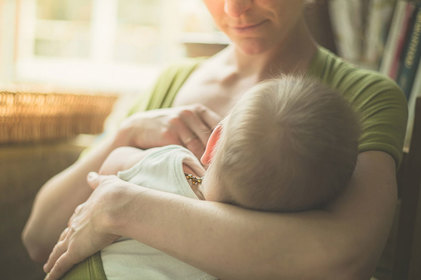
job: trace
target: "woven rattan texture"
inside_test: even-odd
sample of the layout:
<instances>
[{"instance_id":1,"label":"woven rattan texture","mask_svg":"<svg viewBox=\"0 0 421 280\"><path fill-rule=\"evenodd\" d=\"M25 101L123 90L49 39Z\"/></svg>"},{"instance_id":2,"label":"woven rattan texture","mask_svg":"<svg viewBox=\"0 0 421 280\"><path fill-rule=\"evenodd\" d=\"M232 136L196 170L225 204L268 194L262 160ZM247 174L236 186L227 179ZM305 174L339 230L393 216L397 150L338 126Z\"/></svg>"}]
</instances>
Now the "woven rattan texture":
<instances>
[{"instance_id":1,"label":"woven rattan texture","mask_svg":"<svg viewBox=\"0 0 421 280\"><path fill-rule=\"evenodd\" d=\"M71 137L81 133L92 134L97 134L103 131L104 121L111 111L114 103L118 97L114 96L73 94L20 92L0 91L0 143L11 143L34 142L45 140L59 139Z\"/></svg>"}]
</instances>

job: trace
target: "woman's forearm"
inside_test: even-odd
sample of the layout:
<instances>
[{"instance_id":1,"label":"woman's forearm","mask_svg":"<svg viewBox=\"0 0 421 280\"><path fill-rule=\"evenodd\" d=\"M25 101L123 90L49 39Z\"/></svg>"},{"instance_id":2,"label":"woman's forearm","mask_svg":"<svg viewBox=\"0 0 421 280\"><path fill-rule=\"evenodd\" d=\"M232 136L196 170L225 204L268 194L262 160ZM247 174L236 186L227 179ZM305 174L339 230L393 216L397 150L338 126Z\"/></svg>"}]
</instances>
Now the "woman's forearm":
<instances>
[{"instance_id":1,"label":"woman's forearm","mask_svg":"<svg viewBox=\"0 0 421 280\"><path fill-rule=\"evenodd\" d=\"M222 279L365 279L370 275L385 242L392 220L396 197L396 184L394 180L394 162L389 156L382 153L373 155L369 154L360 157L354 178L346 193L329 210L290 214L254 212L223 204L193 200L173 195L144 189L136 195L134 190L120 215L117 210L112 216L109 230L114 234L131 237L176 257Z\"/></svg>"},{"instance_id":2,"label":"woman's forearm","mask_svg":"<svg viewBox=\"0 0 421 280\"><path fill-rule=\"evenodd\" d=\"M39 262L45 261L58 238L60 233L65 227L76 206L85 201L92 191L86 181L86 177L89 171L93 171L98 170L104 160L113 149L115 145L114 141L110 139L105 141L94 150L78 161L70 167L50 179L40 190L35 199L32 211L22 234L23 242L27 249L32 259Z\"/></svg>"},{"instance_id":3,"label":"woman's forearm","mask_svg":"<svg viewBox=\"0 0 421 280\"><path fill-rule=\"evenodd\" d=\"M128 236L165 252L179 259L203 270L221 279L307 279L304 273L312 273L311 279L318 279L315 275L323 275L323 279L329 279L327 271L332 262L328 258L334 256L341 244L335 244L335 238L328 238L330 224L327 212L317 212L310 214L285 215L254 212L219 203L196 201L169 194L146 190L138 198L131 201L131 213L144 213L136 215L127 213L121 216L116 215L112 233L118 235Z\"/></svg>"},{"instance_id":4,"label":"woman's forearm","mask_svg":"<svg viewBox=\"0 0 421 280\"><path fill-rule=\"evenodd\" d=\"M183 128L189 127L188 123L202 124L191 129L202 139L207 139L211 130L221 118L215 113L200 105L190 105L171 109L150 111L138 113L125 120L120 127L112 137L69 168L54 177L43 186L37 196L29 219L22 235L24 243L33 259L40 261L45 261L61 232L64 228L75 207L86 200L92 191L86 183L86 175L91 171L98 171L103 162L112 150L118 147L131 146L148 148L171 144L181 144L179 132ZM199 154L203 151L204 145L201 141L191 141L189 148ZM180 115L184 116L182 121ZM210 129L201 129L205 127Z\"/></svg>"}]
</instances>

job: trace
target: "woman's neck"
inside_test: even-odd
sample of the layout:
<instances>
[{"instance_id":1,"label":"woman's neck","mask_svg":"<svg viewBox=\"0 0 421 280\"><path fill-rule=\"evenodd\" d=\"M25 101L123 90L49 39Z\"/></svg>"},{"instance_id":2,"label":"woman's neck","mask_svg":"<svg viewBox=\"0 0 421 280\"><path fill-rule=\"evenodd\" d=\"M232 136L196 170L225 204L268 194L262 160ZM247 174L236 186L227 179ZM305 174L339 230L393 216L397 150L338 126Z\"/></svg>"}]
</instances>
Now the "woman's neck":
<instances>
[{"instance_id":1,"label":"woman's neck","mask_svg":"<svg viewBox=\"0 0 421 280\"><path fill-rule=\"evenodd\" d=\"M274 48L262 53L254 55L249 55L244 53L239 49L232 45L227 50L227 61L236 68L236 70L240 76L255 76L258 80L262 80L273 77L280 74L297 73L306 73L312 58L317 50L317 45L306 26L304 20L300 20L297 24L295 28L290 31L288 35L279 45Z\"/></svg>"}]
</instances>

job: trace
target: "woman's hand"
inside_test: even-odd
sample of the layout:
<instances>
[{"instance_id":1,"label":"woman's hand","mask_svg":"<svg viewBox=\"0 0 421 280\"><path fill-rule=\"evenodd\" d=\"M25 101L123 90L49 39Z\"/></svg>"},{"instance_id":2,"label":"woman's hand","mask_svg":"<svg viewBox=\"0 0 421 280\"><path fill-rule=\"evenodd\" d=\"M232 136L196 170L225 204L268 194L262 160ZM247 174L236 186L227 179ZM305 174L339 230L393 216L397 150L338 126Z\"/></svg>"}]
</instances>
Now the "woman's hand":
<instances>
[{"instance_id":1,"label":"woman's hand","mask_svg":"<svg viewBox=\"0 0 421 280\"><path fill-rule=\"evenodd\" d=\"M98 181L98 176L95 172L88 175L88 182L95 190L86 202L78 206L74 212L68 223L68 227L63 231L57 243L51 253L48 260L44 266L44 270L47 274L46 280L58 279L74 265L82 261L102 249L116 240L120 236L109 233L109 226L113 212L117 208L122 206L115 199L116 195L123 196L127 187L123 184L115 184L118 179L114 176L102 176L101 185L97 189Z\"/></svg>"},{"instance_id":2,"label":"woman's hand","mask_svg":"<svg viewBox=\"0 0 421 280\"><path fill-rule=\"evenodd\" d=\"M172 144L182 145L190 150L198 157L203 154L207 141L212 131L221 119L219 115L202 105L198 104L166 109L161 109L148 111L135 114L124 121L116 136L116 141L122 146L132 146L144 149Z\"/></svg>"}]
</instances>

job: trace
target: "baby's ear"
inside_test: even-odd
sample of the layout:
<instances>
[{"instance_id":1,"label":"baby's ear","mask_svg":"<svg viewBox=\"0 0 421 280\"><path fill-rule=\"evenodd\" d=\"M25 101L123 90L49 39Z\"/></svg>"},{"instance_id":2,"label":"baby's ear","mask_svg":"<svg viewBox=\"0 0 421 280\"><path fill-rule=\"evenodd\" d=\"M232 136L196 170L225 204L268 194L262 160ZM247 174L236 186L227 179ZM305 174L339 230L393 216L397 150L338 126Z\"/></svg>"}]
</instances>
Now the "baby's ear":
<instances>
[{"instance_id":1,"label":"baby's ear","mask_svg":"<svg viewBox=\"0 0 421 280\"><path fill-rule=\"evenodd\" d=\"M212 132L209 138L206 146L205 151L201 158L201 163L204 165L209 165L212 159L214 150L217 143L220 137L222 129L222 125L220 124L218 124Z\"/></svg>"}]
</instances>

